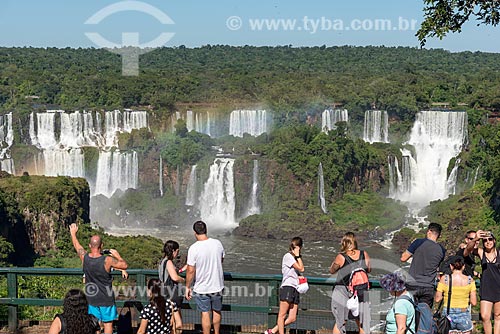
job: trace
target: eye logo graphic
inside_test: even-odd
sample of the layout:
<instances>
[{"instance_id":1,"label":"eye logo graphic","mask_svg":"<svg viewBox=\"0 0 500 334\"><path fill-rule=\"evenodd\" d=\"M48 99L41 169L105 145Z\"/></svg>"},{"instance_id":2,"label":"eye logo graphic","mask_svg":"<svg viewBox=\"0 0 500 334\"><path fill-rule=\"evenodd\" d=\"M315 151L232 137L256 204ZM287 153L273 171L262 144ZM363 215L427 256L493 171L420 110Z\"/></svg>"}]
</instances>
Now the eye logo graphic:
<instances>
[{"instance_id":1,"label":"eye logo graphic","mask_svg":"<svg viewBox=\"0 0 500 334\"><path fill-rule=\"evenodd\" d=\"M137 76L139 73L139 55L147 53L166 44L175 34L170 32L163 32L153 40L143 44L139 44L139 32L122 32L122 40L121 44L114 43L106 39L97 32L86 32L85 35L94 43L100 47L108 49L108 51L122 55L122 74L126 76ZM166 14L157 8L144 2L136 1L123 1L115 3L103 8L89 18L85 23L89 25L96 25L109 16L118 13L126 11L135 11L145 13L155 18L162 24L175 24L175 22Z\"/></svg>"}]
</instances>

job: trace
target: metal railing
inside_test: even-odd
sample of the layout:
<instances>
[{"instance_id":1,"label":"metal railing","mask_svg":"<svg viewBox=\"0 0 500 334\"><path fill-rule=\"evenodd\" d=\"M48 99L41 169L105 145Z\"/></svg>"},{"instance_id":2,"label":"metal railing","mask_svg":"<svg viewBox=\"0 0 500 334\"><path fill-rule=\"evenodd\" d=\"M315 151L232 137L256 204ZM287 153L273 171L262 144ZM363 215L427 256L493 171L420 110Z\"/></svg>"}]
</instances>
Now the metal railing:
<instances>
[{"instance_id":1,"label":"metal railing","mask_svg":"<svg viewBox=\"0 0 500 334\"><path fill-rule=\"evenodd\" d=\"M226 286L223 301L223 324L238 326L238 332L255 332L273 326L276 322L279 306L278 290L282 279L282 275L264 275L232 273L226 272L224 276ZM79 276L78 288L83 288L82 278L83 270L75 268L31 268L8 267L0 269L0 277L6 276L7 296L0 299L0 305L6 305L8 309L8 327L10 331L15 331L18 327L18 306L62 306L62 298L55 299L42 297L34 298L20 298L18 292L19 280L27 279L31 276L46 277L56 276L73 277L72 282ZM299 304L299 315L294 329L300 329L330 332L334 322L330 306L331 298L329 294L336 280L331 278L307 277L310 288L309 292L301 296L301 300ZM125 286L119 285L114 288L118 307L122 307L127 300L136 300L144 305L148 303L148 299L145 289L148 278L158 277L157 270L132 269L128 271L130 277ZM183 317L186 323L199 323L195 305L191 302L184 302L183 307ZM389 308L380 309L380 298L377 304L372 300L372 320L382 322L385 318L385 312ZM389 298L387 293L381 289L378 281L372 279L370 291L381 294L385 293L385 301ZM119 276L121 272L114 272L113 275ZM71 286L65 286L64 290L68 290ZM184 312L192 312L190 317ZM476 313L473 318L479 319Z\"/></svg>"}]
</instances>

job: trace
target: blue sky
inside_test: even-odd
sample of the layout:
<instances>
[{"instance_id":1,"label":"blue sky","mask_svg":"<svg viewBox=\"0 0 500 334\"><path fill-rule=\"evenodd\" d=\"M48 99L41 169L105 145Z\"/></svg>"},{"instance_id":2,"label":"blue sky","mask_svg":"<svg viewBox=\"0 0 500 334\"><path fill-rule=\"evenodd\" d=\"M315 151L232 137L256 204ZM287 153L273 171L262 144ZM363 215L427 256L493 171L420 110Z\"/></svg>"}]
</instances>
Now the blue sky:
<instances>
[{"instance_id":1,"label":"blue sky","mask_svg":"<svg viewBox=\"0 0 500 334\"><path fill-rule=\"evenodd\" d=\"M96 0L0 0L0 46L69 47L100 47L84 34L90 32L98 33L104 39L117 44L122 43L122 32L137 32L140 45L153 40L165 31L175 35L163 45L194 47L209 44L246 45L291 45L296 46L333 45L353 45L357 46L374 45L419 47L418 41L414 35L423 17L423 1L411 0L358 0L343 1L335 0L255 0L251 1L233 0L208 1L194 0L147 0L143 1L167 15L174 24L163 24L154 17L146 13L128 10L108 15L95 25L85 24L88 19L105 7L122 1ZM428 41L427 48L441 48L452 51L473 51L500 52L500 27L478 27L472 22L465 26L462 33L449 35L442 40L434 39Z\"/></svg>"}]
</instances>

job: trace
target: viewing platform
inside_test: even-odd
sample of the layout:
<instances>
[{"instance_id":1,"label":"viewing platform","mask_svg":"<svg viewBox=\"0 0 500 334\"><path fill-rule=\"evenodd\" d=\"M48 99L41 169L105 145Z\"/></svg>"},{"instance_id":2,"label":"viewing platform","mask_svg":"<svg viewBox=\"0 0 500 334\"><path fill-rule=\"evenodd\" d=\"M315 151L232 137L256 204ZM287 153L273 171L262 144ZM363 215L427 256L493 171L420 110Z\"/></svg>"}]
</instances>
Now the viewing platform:
<instances>
[{"instance_id":1,"label":"viewing platform","mask_svg":"<svg viewBox=\"0 0 500 334\"><path fill-rule=\"evenodd\" d=\"M55 314L61 312L63 297L54 299L54 295L63 296L71 288L83 289L82 270L78 268L29 268L8 267L0 269L0 333L46 333ZM278 275L243 274L226 272L224 276L226 287L223 294L223 304L221 333L260 333L276 324L279 303L278 292L282 277ZM300 333L331 334L334 323L334 319L331 312L331 292L336 280L332 278L307 277L310 288L308 292L300 296L299 310L296 322L289 327L289 332ZM127 280L122 279L119 272L112 272L115 278L113 287L119 311L126 305L131 305L133 325L136 331L138 324L138 308L148 303L146 284L149 278L158 278L158 270L131 269ZM392 306L393 298L380 285L377 280L372 280L369 295L371 306L371 325L373 333L382 332L387 310ZM189 302L184 300L182 311L184 333L201 333L200 315L193 300ZM478 321L479 317L477 311L473 312L473 320ZM353 328L354 324L348 324L348 329Z\"/></svg>"}]
</instances>

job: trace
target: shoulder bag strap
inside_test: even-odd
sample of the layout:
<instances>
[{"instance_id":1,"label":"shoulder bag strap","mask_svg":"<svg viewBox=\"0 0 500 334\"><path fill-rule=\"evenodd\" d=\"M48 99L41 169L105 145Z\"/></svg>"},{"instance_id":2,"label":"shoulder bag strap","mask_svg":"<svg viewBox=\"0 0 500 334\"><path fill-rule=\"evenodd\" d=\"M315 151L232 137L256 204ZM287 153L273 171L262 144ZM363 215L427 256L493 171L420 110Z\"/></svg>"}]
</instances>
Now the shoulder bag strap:
<instances>
[{"instance_id":1,"label":"shoulder bag strap","mask_svg":"<svg viewBox=\"0 0 500 334\"><path fill-rule=\"evenodd\" d=\"M452 275L449 275L449 286L448 293L447 310L447 315L449 315L450 309L451 298L452 292Z\"/></svg>"},{"instance_id":2,"label":"shoulder bag strap","mask_svg":"<svg viewBox=\"0 0 500 334\"><path fill-rule=\"evenodd\" d=\"M401 296L397 298L393 305L394 313L395 313L395 304L398 299L403 299L408 301L411 303L415 310L414 314L410 322L409 322L410 324L414 322L415 321L416 309L416 305L413 299L407 295L401 295ZM415 334L415 332L409 327L407 327L407 331L408 331L413 334ZM395 314L393 315L395 316Z\"/></svg>"},{"instance_id":3,"label":"shoulder bag strap","mask_svg":"<svg viewBox=\"0 0 500 334\"><path fill-rule=\"evenodd\" d=\"M66 329L66 320L63 314L57 314L56 316L58 317L61 323L61 329L59 333L62 334L64 334Z\"/></svg>"},{"instance_id":4,"label":"shoulder bag strap","mask_svg":"<svg viewBox=\"0 0 500 334\"><path fill-rule=\"evenodd\" d=\"M348 264L349 264L353 263L352 259L350 257L343 253L341 253L347 263Z\"/></svg>"}]
</instances>

